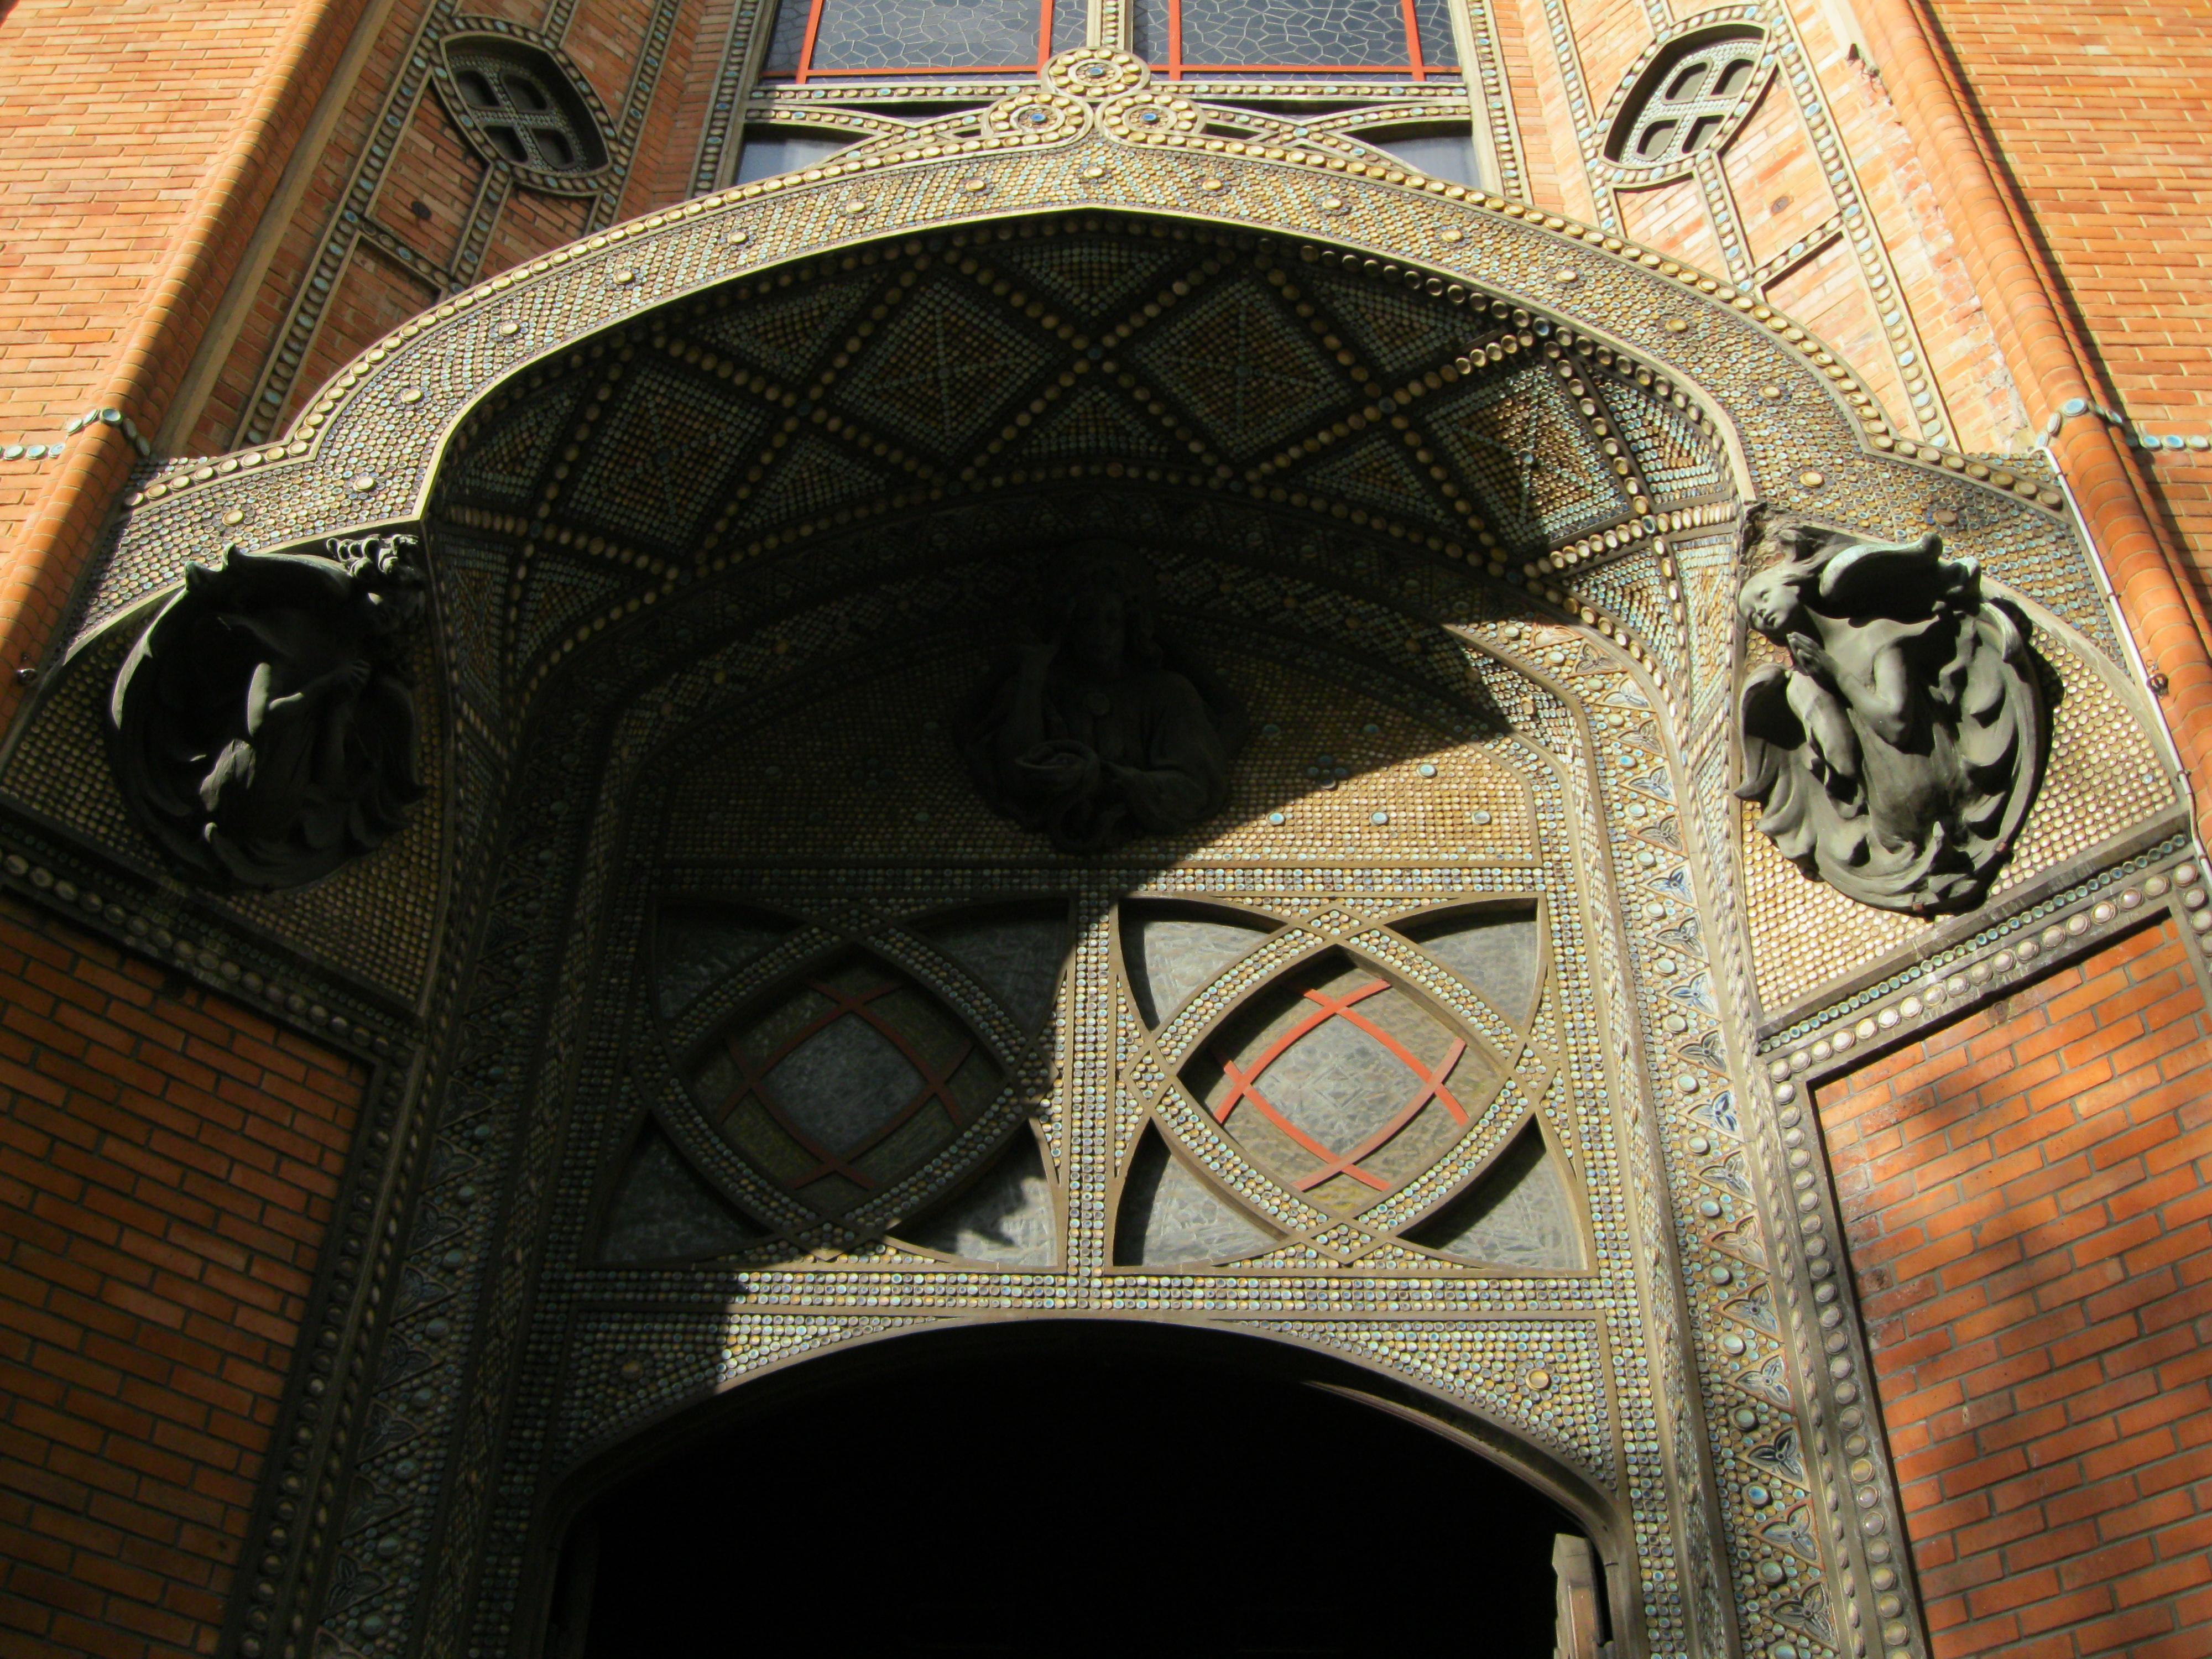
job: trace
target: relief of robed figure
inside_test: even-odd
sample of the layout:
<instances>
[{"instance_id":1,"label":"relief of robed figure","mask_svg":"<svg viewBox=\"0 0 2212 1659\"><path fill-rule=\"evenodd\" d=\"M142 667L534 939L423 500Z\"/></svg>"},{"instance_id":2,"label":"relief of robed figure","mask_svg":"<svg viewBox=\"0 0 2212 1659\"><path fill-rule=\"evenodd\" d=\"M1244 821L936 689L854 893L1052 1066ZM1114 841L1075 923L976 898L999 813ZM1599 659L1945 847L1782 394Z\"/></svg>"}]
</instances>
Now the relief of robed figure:
<instances>
[{"instance_id":1,"label":"relief of robed figure","mask_svg":"<svg viewBox=\"0 0 2212 1659\"><path fill-rule=\"evenodd\" d=\"M417 774L416 714L406 637L424 612L425 581L401 554L413 536L387 536L328 544L333 556L297 552L257 554L230 546L216 565L188 564L183 589L164 605L118 672L110 703L111 744L121 789L142 823L185 872L210 884L268 890L295 886L325 875L398 832L422 790Z\"/></svg>"},{"instance_id":2,"label":"relief of robed figure","mask_svg":"<svg viewBox=\"0 0 2212 1659\"><path fill-rule=\"evenodd\" d=\"M1077 548L1053 573L1057 589L1020 622L1009 649L959 713L959 739L972 779L990 808L1072 854L1101 854L1136 836L1189 830L1218 811L1227 799L1230 770L1244 736L1247 718L1235 696L1204 666L1162 633L1154 611L1149 572L1136 556L1109 544Z\"/></svg>"},{"instance_id":3,"label":"relief of robed figure","mask_svg":"<svg viewBox=\"0 0 2212 1659\"><path fill-rule=\"evenodd\" d=\"M1804 872L1874 908L1922 914L1960 909L1978 903L2014 841L2043 773L2047 723L2026 620L2011 606L1985 599L1976 561L1947 556L1935 532L1911 543L1877 542L1768 515L1756 506L1746 520L1745 543L1784 555L1743 583L1737 603L1750 628L1787 651L1789 661L1760 667L1747 678L1739 711L1746 781L1735 793L1763 806L1758 826Z\"/></svg>"}]
</instances>

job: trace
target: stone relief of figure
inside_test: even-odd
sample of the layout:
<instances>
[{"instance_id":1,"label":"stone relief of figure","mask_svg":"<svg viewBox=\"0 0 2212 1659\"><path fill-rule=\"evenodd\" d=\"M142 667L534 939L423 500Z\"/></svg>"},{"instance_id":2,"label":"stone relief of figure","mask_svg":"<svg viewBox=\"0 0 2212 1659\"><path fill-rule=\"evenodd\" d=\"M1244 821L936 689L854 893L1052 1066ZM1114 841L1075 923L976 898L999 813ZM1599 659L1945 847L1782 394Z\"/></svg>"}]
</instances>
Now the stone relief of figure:
<instances>
[{"instance_id":1,"label":"stone relief of figure","mask_svg":"<svg viewBox=\"0 0 2212 1659\"><path fill-rule=\"evenodd\" d=\"M1153 615L1147 570L1138 558L1115 547L1096 544L1075 550L1059 600L1016 639L1010 659L999 665L961 711L959 736L972 777L990 808L1073 854L1100 854L1138 836L1185 830L1214 814L1226 800L1230 769L1244 737L1245 716L1233 693L1163 636Z\"/></svg>"},{"instance_id":2,"label":"stone relief of figure","mask_svg":"<svg viewBox=\"0 0 2212 1659\"><path fill-rule=\"evenodd\" d=\"M1984 599L1976 561L1946 556L1935 532L1912 543L1879 543L1768 515L1755 505L1744 523L1747 550L1764 538L1784 556L1744 582L1737 603L1750 627L1789 652L1789 662L1759 668L1746 684L1740 714L1746 781L1735 793L1764 807L1758 826L1802 872L1872 907L1923 914L1977 905L2010 848L2041 778L2048 727L2026 621L2010 606Z\"/></svg>"},{"instance_id":3,"label":"stone relief of figure","mask_svg":"<svg viewBox=\"0 0 2212 1659\"><path fill-rule=\"evenodd\" d=\"M396 833L422 791L417 776L412 679L405 663L407 635L425 611L424 578L401 555L414 536L390 535L326 544L331 555L248 552L232 545L216 565L188 564L183 590L168 600L129 655L116 680L110 704L112 748L122 792L143 825L187 872L210 885L278 890L319 878Z\"/></svg>"}]
</instances>

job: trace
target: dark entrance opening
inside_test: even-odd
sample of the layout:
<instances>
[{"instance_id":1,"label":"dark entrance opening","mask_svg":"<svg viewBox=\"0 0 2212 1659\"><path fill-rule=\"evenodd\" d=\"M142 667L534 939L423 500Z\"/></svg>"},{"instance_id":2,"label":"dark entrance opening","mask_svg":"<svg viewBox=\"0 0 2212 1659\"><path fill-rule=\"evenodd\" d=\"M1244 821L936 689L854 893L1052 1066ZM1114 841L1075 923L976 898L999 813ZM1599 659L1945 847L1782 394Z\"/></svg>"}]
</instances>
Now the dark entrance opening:
<instances>
[{"instance_id":1,"label":"dark entrance opening","mask_svg":"<svg viewBox=\"0 0 2212 1659\"><path fill-rule=\"evenodd\" d=\"M608 1490L572 1528L555 1597L555 1659L706 1658L801 1652L878 1656L1296 1656L1480 1654L1489 1659L1551 1659L1555 1630L1554 1539L1581 1528L1549 1498L1449 1438L1322 1384L1367 1378L1346 1367L1255 1365L1252 1343L1187 1332L1060 1325L995 1328L879 1345L842 1370L780 1378L775 1394Z\"/></svg>"}]
</instances>

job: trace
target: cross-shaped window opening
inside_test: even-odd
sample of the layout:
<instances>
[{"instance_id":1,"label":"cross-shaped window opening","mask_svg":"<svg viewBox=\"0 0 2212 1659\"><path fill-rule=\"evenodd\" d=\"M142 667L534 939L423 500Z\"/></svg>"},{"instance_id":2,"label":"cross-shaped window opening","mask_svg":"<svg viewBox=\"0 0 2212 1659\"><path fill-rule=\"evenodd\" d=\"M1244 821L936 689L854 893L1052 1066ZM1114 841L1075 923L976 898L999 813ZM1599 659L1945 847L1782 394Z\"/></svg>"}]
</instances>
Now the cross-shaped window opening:
<instances>
[{"instance_id":1,"label":"cross-shaped window opening","mask_svg":"<svg viewBox=\"0 0 2212 1659\"><path fill-rule=\"evenodd\" d=\"M1687 159L1709 148L1756 77L1760 41L1755 33L1705 39L1675 55L1663 58L1643 79L1629 106L1625 127L1617 125L1612 158L1628 166L1648 167Z\"/></svg>"}]
</instances>

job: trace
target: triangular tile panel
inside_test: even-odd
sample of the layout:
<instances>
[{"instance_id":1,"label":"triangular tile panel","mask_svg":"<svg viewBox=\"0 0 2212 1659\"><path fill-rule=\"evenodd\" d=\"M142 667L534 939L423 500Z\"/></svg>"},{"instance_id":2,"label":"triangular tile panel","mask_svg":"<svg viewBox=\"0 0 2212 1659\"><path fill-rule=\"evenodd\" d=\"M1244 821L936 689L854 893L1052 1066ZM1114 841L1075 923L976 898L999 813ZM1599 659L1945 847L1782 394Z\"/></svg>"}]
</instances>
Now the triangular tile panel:
<instances>
[{"instance_id":1,"label":"triangular tile panel","mask_svg":"<svg viewBox=\"0 0 2212 1659\"><path fill-rule=\"evenodd\" d=\"M459 671L464 694L486 707L497 700L501 650L501 612L510 562L507 554L495 547L483 547L450 534L441 539L438 568L438 601L452 664Z\"/></svg>"},{"instance_id":2,"label":"triangular tile panel","mask_svg":"<svg viewBox=\"0 0 2212 1659\"><path fill-rule=\"evenodd\" d=\"M1376 433L1303 472L1306 487L1328 495L1400 515L1437 518L1442 509L1401 447L1389 436Z\"/></svg>"},{"instance_id":3,"label":"triangular tile panel","mask_svg":"<svg viewBox=\"0 0 2212 1659\"><path fill-rule=\"evenodd\" d=\"M593 568L562 557L543 556L528 577L523 593L516 635L517 661L526 661L538 654L561 632L603 609L629 585L614 567Z\"/></svg>"},{"instance_id":4,"label":"triangular tile panel","mask_svg":"<svg viewBox=\"0 0 2212 1659\"><path fill-rule=\"evenodd\" d=\"M1133 409L1103 386L1091 385L1075 391L1038 422L1012 458L1060 460L1103 459L1158 461L1172 453L1169 441L1158 422Z\"/></svg>"},{"instance_id":5,"label":"triangular tile panel","mask_svg":"<svg viewBox=\"0 0 2212 1659\"><path fill-rule=\"evenodd\" d=\"M774 470L742 505L736 526L749 532L808 516L836 504L879 495L887 487L890 474L830 441L809 431L787 447Z\"/></svg>"},{"instance_id":6,"label":"triangular tile panel","mask_svg":"<svg viewBox=\"0 0 2212 1659\"><path fill-rule=\"evenodd\" d=\"M864 276L841 279L810 280L794 290L789 297L748 302L716 316L691 331L694 337L718 350L730 352L780 380L804 381L812 364L834 343L878 284L877 277Z\"/></svg>"},{"instance_id":7,"label":"triangular tile panel","mask_svg":"<svg viewBox=\"0 0 2212 1659\"><path fill-rule=\"evenodd\" d=\"M1607 386L1606 395L1650 495L1656 498L1688 497L1717 493L1723 488L1714 446L1698 433L1686 415L1662 403L1650 392L1630 381L1614 381Z\"/></svg>"},{"instance_id":8,"label":"triangular tile panel","mask_svg":"<svg viewBox=\"0 0 2212 1659\"><path fill-rule=\"evenodd\" d=\"M1326 277L1315 284L1319 300L1343 323L1370 368L1387 376L1398 377L1412 368L1433 368L1464 352L1480 331L1472 319L1431 299L1392 291L1370 282L1347 283Z\"/></svg>"},{"instance_id":9,"label":"triangular tile panel","mask_svg":"<svg viewBox=\"0 0 2212 1659\"><path fill-rule=\"evenodd\" d=\"M450 490L459 499L484 499L516 505L530 499L544 467L556 448L581 392L580 382L574 381L532 394L520 408L493 424L453 470Z\"/></svg>"},{"instance_id":10,"label":"triangular tile panel","mask_svg":"<svg viewBox=\"0 0 2212 1659\"><path fill-rule=\"evenodd\" d=\"M1573 577L1574 586L1615 617L1625 620L1670 673L1680 666L1681 643L1658 569L1656 556L1645 543L1638 551Z\"/></svg>"},{"instance_id":11,"label":"triangular tile panel","mask_svg":"<svg viewBox=\"0 0 2212 1659\"><path fill-rule=\"evenodd\" d=\"M1120 313L1172 279L1179 263L1173 250L1144 246L1127 238L1064 238L1001 250L994 258L1012 274L1018 273L1052 298L1097 319Z\"/></svg>"},{"instance_id":12,"label":"triangular tile panel","mask_svg":"<svg viewBox=\"0 0 2212 1659\"><path fill-rule=\"evenodd\" d=\"M1629 512L1630 498L1564 392L1540 369L1533 368L1428 404L1420 417L1492 522L1525 549L1557 546L1583 529L1619 520Z\"/></svg>"}]
</instances>

